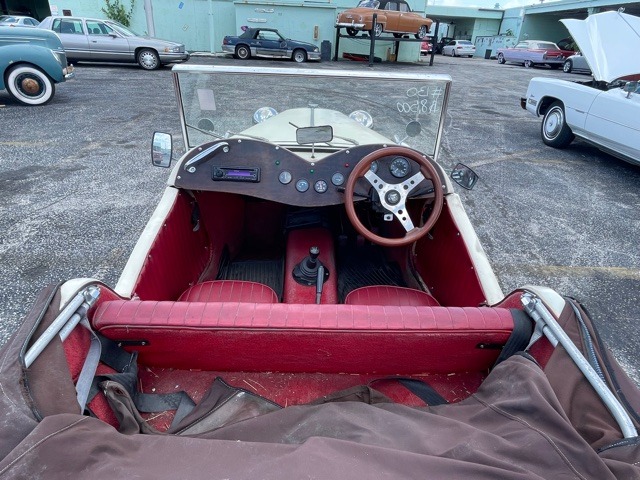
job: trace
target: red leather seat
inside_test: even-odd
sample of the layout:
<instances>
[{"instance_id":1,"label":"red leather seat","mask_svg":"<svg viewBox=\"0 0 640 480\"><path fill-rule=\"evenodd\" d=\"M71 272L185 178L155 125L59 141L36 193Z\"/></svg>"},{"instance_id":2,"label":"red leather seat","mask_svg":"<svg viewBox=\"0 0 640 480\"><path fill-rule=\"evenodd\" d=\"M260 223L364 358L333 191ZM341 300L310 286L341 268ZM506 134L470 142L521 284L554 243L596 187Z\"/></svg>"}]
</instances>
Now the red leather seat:
<instances>
[{"instance_id":1,"label":"red leather seat","mask_svg":"<svg viewBox=\"0 0 640 480\"><path fill-rule=\"evenodd\" d=\"M391 286L368 286L356 289L350 292L346 297L344 303L352 305L374 305L407 306L440 306L439 302L432 296L426 292L403 287Z\"/></svg>"},{"instance_id":2,"label":"red leather seat","mask_svg":"<svg viewBox=\"0 0 640 480\"><path fill-rule=\"evenodd\" d=\"M239 302L262 303L278 303L278 298L274 290L266 285L259 283L247 281L231 280L216 280L214 281L208 281L194 285L181 294L178 301L201 302Z\"/></svg>"}]
</instances>

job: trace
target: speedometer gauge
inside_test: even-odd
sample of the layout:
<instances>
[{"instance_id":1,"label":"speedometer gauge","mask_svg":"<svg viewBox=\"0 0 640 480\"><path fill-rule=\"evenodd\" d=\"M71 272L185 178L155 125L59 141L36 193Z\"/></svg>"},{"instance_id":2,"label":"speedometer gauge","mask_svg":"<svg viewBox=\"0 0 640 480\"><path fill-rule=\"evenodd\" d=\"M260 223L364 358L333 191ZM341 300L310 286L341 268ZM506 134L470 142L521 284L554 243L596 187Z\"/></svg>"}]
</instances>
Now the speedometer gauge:
<instances>
[{"instance_id":1,"label":"speedometer gauge","mask_svg":"<svg viewBox=\"0 0 640 480\"><path fill-rule=\"evenodd\" d=\"M399 178L403 178L408 174L410 170L410 166L408 160L403 157L396 157L391 163L389 167L390 172L394 177Z\"/></svg>"}]
</instances>

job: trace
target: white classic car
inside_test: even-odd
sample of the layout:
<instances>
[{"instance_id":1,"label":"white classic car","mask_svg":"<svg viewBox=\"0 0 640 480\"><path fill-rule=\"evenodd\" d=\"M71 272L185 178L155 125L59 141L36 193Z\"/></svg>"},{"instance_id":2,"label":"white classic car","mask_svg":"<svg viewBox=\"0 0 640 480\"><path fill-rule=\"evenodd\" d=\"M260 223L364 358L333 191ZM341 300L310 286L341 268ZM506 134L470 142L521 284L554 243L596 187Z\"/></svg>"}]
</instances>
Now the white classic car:
<instances>
[{"instance_id":1,"label":"white classic car","mask_svg":"<svg viewBox=\"0 0 640 480\"><path fill-rule=\"evenodd\" d=\"M638 82L640 78L640 57L636 54L640 41L640 17L612 11L589 16L586 20L562 20L581 50L593 73L593 79L585 82L573 82L552 78L533 78L529 84L526 97L521 98L521 106L536 116L543 116L541 133L544 143L555 148L566 148L576 136L619 158L640 165L640 88Z\"/></svg>"}]
</instances>

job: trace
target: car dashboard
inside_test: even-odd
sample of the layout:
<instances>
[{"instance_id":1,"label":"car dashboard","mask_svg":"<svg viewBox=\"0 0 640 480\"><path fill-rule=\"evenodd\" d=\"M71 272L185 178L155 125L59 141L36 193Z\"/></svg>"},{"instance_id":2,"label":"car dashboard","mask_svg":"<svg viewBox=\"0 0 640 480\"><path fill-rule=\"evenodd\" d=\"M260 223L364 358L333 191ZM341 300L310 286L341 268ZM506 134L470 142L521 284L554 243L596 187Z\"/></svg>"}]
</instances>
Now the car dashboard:
<instances>
[{"instance_id":1,"label":"car dashboard","mask_svg":"<svg viewBox=\"0 0 640 480\"><path fill-rule=\"evenodd\" d=\"M344 188L355 165L365 156L384 147L384 145L358 145L329 154L320 153L322 147L317 147L319 160L314 161L313 156L309 157L310 146L304 151L307 158L303 158L287 148L267 142L243 138L233 138L204 144L188 152L176 168L174 182L175 187L191 190L223 192L244 195L294 206L313 207L344 204ZM417 163L401 156L384 156L373 163L371 169L385 182L391 184L400 183L420 171ZM371 186L365 178L359 178L354 189L354 200L362 200L368 197ZM433 192L432 179L425 179L417 187L411 197L429 197Z\"/></svg>"}]
</instances>

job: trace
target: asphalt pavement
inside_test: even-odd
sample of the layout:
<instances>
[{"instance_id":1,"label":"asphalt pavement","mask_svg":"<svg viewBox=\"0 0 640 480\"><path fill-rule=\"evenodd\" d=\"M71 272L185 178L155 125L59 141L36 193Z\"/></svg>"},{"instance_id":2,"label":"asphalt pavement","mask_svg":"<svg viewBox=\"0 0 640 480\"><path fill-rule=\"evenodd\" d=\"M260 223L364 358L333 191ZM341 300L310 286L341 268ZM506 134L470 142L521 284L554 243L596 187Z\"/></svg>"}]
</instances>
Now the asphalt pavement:
<instances>
[{"instance_id":1,"label":"asphalt pavement","mask_svg":"<svg viewBox=\"0 0 640 480\"><path fill-rule=\"evenodd\" d=\"M637 324L640 319L640 251L637 240L640 229L640 168L616 159L578 140L565 150L547 148L540 139L540 120L521 109L519 103L532 76L547 76L572 80L589 80L587 76L564 73L543 68L526 69L515 65L498 65L494 59L435 57L434 66L423 63L373 64L346 61L305 64L302 68L397 70L414 70L451 74L453 82L440 161L447 171L460 161L473 168L481 178L474 190L459 193L505 293L527 284L547 285L586 304L605 340L628 373L640 384L640 361L637 354ZM55 98L48 106L21 107L0 91L0 157L0 344L18 325L45 284L77 277L94 277L114 286L133 246L161 196L169 171L150 166L150 142L153 131L172 132L177 156L184 151L170 68L149 72L135 66L84 64L76 66L77 80L57 86ZM193 56L189 63L229 64L241 61L225 58ZM298 67L289 61L250 60L241 64ZM239 85L229 87L244 97L252 94Z\"/></svg>"}]
</instances>

